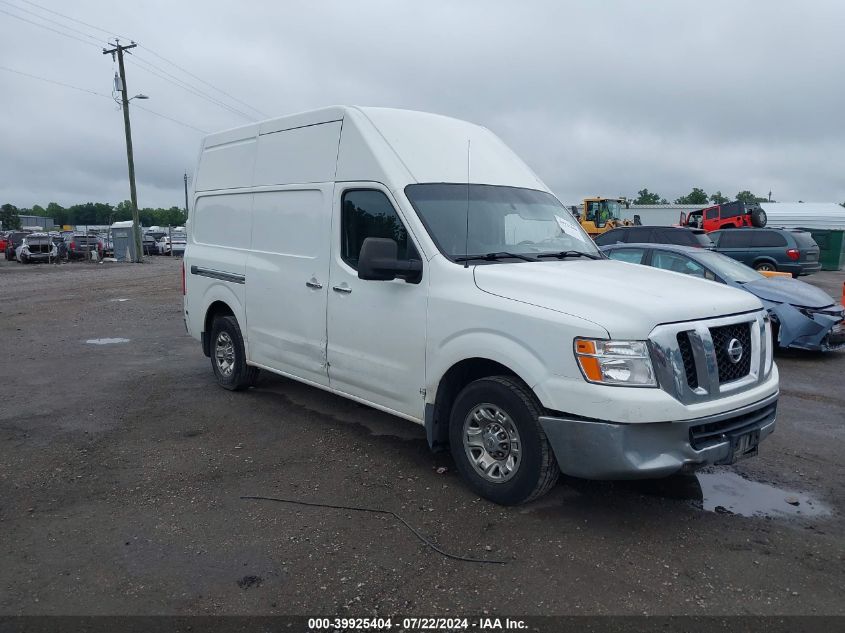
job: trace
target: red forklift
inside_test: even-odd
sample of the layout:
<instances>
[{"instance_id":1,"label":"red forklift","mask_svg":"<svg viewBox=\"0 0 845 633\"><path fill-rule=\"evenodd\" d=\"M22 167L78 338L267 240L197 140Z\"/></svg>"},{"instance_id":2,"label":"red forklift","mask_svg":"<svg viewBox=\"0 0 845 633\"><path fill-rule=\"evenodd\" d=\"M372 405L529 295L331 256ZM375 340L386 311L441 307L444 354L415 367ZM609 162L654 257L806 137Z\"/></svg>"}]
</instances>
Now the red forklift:
<instances>
[{"instance_id":1,"label":"red forklift","mask_svg":"<svg viewBox=\"0 0 845 633\"><path fill-rule=\"evenodd\" d=\"M687 227L703 229L707 232L721 229L747 227L764 228L767 223L767 217L765 212L758 203L747 203L740 201L733 202L716 205L692 212L688 214L681 212L679 224Z\"/></svg>"}]
</instances>

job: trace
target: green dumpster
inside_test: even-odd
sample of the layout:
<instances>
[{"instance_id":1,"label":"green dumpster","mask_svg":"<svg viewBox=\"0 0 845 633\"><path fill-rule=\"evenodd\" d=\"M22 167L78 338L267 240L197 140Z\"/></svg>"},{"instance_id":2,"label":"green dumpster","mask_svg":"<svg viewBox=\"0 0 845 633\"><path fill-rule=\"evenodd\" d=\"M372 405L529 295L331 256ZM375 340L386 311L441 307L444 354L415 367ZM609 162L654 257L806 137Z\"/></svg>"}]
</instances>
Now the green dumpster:
<instances>
[{"instance_id":1,"label":"green dumpster","mask_svg":"<svg viewBox=\"0 0 845 633\"><path fill-rule=\"evenodd\" d=\"M841 270L845 264L845 229L824 229L802 228L802 230L809 232L820 248L820 261L822 270Z\"/></svg>"}]
</instances>

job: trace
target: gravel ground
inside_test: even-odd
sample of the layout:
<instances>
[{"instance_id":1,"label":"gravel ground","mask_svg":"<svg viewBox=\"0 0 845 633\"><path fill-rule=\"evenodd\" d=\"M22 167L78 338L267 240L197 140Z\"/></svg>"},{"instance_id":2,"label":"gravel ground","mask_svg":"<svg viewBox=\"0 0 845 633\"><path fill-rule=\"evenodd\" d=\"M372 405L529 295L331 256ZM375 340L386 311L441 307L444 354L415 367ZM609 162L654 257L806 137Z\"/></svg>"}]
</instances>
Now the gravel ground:
<instances>
[{"instance_id":1,"label":"gravel ground","mask_svg":"<svg viewBox=\"0 0 845 633\"><path fill-rule=\"evenodd\" d=\"M775 497L798 496L802 515L748 517L702 509L714 503L695 476L654 483L594 483L565 478L549 495L529 505L503 509L476 497L461 484L447 455L429 454L421 427L282 378L263 374L257 389L235 394L216 387L209 363L182 325L178 259L154 258L146 265L107 264L23 265L0 261L0 536L0 614L191 614L410 615L523 614L845 614L845 521L845 389L845 354L779 354L782 394L777 432L761 446L760 456L716 474L730 484L731 473L776 486ZM443 549L465 556L506 560L504 565L459 562L436 554L391 516L241 499L242 495L276 496L394 510ZM821 273L808 278L839 298L845 273ZM129 342L101 345L86 344L87 339L122 338ZM828 516L806 516L822 504L832 511Z\"/></svg>"}]
</instances>

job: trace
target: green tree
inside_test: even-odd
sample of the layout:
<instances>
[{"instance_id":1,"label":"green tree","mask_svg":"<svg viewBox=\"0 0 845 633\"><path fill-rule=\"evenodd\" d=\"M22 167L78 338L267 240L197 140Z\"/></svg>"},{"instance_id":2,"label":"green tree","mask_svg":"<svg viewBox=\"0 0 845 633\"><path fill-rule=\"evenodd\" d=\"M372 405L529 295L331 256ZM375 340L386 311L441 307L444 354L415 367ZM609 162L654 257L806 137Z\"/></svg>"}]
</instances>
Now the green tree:
<instances>
[{"instance_id":1,"label":"green tree","mask_svg":"<svg viewBox=\"0 0 845 633\"><path fill-rule=\"evenodd\" d=\"M708 194L703 190L695 186L689 194L680 197L675 200L675 204L707 204L709 199Z\"/></svg>"},{"instance_id":2,"label":"green tree","mask_svg":"<svg viewBox=\"0 0 845 633\"><path fill-rule=\"evenodd\" d=\"M132 219L132 210L131 201L125 200L118 204L115 208L115 212L114 221L126 221Z\"/></svg>"},{"instance_id":3,"label":"green tree","mask_svg":"<svg viewBox=\"0 0 845 633\"><path fill-rule=\"evenodd\" d=\"M710 196L710 201L714 204L723 204L729 202L729 199L722 194L720 190Z\"/></svg>"},{"instance_id":4,"label":"green tree","mask_svg":"<svg viewBox=\"0 0 845 633\"><path fill-rule=\"evenodd\" d=\"M638 191L638 198L634 202L635 204L648 205L661 204L661 196L656 193L649 192L647 188Z\"/></svg>"},{"instance_id":5,"label":"green tree","mask_svg":"<svg viewBox=\"0 0 845 633\"><path fill-rule=\"evenodd\" d=\"M759 197L747 190L737 192L736 196L736 200L746 203L753 203L768 202L768 199L765 197Z\"/></svg>"},{"instance_id":6,"label":"green tree","mask_svg":"<svg viewBox=\"0 0 845 633\"><path fill-rule=\"evenodd\" d=\"M67 210L56 202L50 202L46 209L46 215L54 220L55 223L59 225L69 224Z\"/></svg>"},{"instance_id":7,"label":"green tree","mask_svg":"<svg viewBox=\"0 0 845 633\"><path fill-rule=\"evenodd\" d=\"M0 206L0 221L4 229L21 229L21 223L19 215L19 209L14 205L7 203Z\"/></svg>"}]
</instances>

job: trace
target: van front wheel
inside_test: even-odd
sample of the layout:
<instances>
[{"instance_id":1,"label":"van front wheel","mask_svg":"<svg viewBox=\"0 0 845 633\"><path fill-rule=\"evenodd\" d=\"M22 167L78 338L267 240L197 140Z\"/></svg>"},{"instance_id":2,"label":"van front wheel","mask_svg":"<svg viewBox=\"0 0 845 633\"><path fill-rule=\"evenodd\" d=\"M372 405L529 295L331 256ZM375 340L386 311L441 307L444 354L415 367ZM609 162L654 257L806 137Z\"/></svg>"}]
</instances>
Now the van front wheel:
<instances>
[{"instance_id":1,"label":"van front wheel","mask_svg":"<svg viewBox=\"0 0 845 633\"><path fill-rule=\"evenodd\" d=\"M238 323L234 316L220 316L214 319L211 331L211 361L213 370L219 384L224 388L230 390L242 390L254 385L259 369L246 364L244 343Z\"/></svg>"},{"instance_id":2,"label":"van front wheel","mask_svg":"<svg viewBox=\"0 0 845 633\"><path fill-rule=\"evenodd\" d=\"M477 494L502 505L512 505L527 502L548 492L558 479L559 469L548 440L539 423L541 407L531 391L519 380L510 376L496 376L476 380L462 390L455 401L450 418L450 448L457 468L466 482Z\"/></svg>"}]
</instances>

